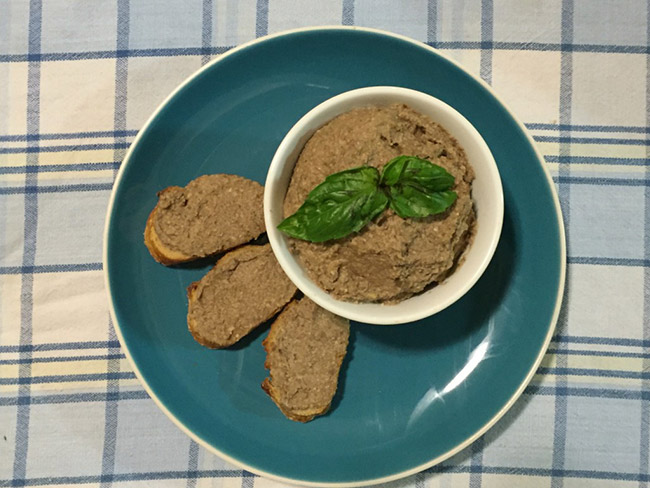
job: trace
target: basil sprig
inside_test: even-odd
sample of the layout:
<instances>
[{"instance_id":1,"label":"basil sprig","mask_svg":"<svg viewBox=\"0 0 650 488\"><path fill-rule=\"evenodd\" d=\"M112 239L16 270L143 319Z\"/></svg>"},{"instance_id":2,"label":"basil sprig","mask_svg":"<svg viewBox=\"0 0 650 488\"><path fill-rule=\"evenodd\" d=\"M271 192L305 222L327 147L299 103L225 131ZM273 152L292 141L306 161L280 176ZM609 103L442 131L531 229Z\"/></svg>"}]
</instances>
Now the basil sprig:
<instances>
[{"instance_id":1,"label":"basil sprig","mask_svg":"<svg viewBox=\"0 0 650 488\"><path fill-rule=\"evenodd\" d=\"M456 201L457 194L449 189L454 185L454 177L443 168L426 160L411 156L399 156L385 165L381 174L375 167L362 166L330 175L319 185L312 190L303 204L295 213L285 219L278 225L278 229L292 237L313 242L323 242L344 237L363 228L389 206L398 215L403 218L420 218L444 212Z\"/></svg>"}]
</instances>

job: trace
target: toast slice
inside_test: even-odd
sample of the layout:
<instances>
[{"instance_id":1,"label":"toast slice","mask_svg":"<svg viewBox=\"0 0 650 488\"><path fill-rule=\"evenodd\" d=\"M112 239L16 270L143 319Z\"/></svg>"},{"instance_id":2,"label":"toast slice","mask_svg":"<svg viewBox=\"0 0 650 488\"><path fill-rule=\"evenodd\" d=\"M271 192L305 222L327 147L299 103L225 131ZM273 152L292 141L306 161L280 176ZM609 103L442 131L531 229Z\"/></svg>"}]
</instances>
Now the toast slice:
<instances>
[{"instance_id":1,"label":"toast slice","mask_svg":"<svg viewBox=\"0 0 650 488\"><path fill-rule=\"evenodd\" d=\"M144 234L144 242L154 259L164 265L172 265L191 261L221 253L245 244L258 237L265 231L263 212L263 186L256 182L239 176L226 174L215 174L198 177L183 188L175 186L169 187L158 193L158 202L148 217Z\"/></svg>"},{"instance_id":2,"label":"toast slice","mask_svg":"<svg viewBox=\"0 0 650 488\"><path fill-rule=\"evenodd\" d=\"M346 353L349 337L349 321L322 308L304 296L300 301L293 300L277 318L273 324L267 337L263 342L267 355L265 366L269 371L269 377L264 380L262 387L273 400L285 416L294 421L307 422L328 411L337 388L340 368Z\"/></svg>"},{"instance_id":3,"label":"toast slice","mask_svg":"<svg viewBox=\"0 0 650 488\"><path fill-rule=\"evenodd\" d=\"M245 246L224 255L216 264L200 281L192 283L188 289L188 327L196 341L210 348L225 348L234 344L257 327L274 316L293 298L297 289L284 273L276 259L269 244L261 246L253 245Z\"/></svg>"}]
</instances>

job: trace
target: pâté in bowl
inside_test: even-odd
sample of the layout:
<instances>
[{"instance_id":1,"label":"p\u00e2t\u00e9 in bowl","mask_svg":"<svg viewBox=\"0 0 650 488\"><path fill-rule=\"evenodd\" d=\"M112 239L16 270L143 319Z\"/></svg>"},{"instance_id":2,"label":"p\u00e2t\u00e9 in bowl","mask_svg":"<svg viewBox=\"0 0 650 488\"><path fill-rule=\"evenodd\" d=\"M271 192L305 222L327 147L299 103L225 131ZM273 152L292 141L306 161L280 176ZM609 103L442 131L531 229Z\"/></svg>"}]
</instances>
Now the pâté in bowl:
<instances>
[{"instance_id":1,"label":"p\u00e2t\u00e9 in bowl","mask_svg":"<svg viewBox=\"0 0 650 488\"><path fill-rule=\"evenodd\" d=\"M367 87L343 93L322 103L303 116L286 135L272 160L265 184L264 205L266 230L275 255L287 275L304 294L327 310L352 320L376 324L394 324L410 322L432 315L449 306L465 294L481 276L496 249L503 221L503 192L497 166L486 143L469 121L447 104L425 93L398 87Z\"/></svg>"}]
</instances>

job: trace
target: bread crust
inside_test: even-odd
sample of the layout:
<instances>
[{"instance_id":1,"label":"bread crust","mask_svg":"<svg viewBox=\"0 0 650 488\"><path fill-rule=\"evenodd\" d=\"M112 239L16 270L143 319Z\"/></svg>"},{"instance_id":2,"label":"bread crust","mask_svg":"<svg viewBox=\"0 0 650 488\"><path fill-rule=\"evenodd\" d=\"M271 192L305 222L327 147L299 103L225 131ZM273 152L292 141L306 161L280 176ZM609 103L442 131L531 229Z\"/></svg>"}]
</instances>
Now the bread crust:
<instances>
[{"instance_id":1,"label":"bread crust","mask_svg":"<svg viewBox=\"0 0 650 488\"><path fill-rule=\"evenodd\" d=\"M272 386L269 378L266 378L261 385L263 390L268 394L281 411L288 419L299 422L304 423L311 421L317 416L323 415L329 410L331 403L324 408L319 410L295 412L285 406L278 401L277 394Z\"/></svg>"},{"instance_id":2,"label":"bread crust","mask_svg":"<svg viewBox=\"0 0 650 488\"><path fill-rule=\"evenodd\" d=\"M168 266L179 264L197 259L197 257L187 255L169 248L164 245L159 238L155 230L154 223L155 214L157 210L157 205L151 212L146 222L144 234L144 242L152 257L161 264Z\"/></svg>"}]
</instances>

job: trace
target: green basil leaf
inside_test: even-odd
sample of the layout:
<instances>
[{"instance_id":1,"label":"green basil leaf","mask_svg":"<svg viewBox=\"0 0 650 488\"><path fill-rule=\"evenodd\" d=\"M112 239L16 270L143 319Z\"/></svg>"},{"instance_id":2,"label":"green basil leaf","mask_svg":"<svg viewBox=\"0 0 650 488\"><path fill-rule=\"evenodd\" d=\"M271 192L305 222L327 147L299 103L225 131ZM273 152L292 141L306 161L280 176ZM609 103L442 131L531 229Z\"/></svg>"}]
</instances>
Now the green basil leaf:
<instances>
[{"instance_id":1,"label":"green basil leaf","mask_svg":"<svg viewBox=\"0 0 650 488\"><path fill-rule=\"evenodd\" d=\"M303 204L295 213L282 221L277 228L292 237L313 242L322 242L343 237L360 230L385 209L388 203L388 197L379 187L379 172L375 168L364 166L344 171L328 176L325 181L312 190Z\"/></svg>"},{"instance_id":2,"label":"green basil leaf","mask_svg":"<svg viewBox=\"0 0 650 488\"><path fill-rule=\"evenodd\" d=\"M403 185L409 185L420 188L424 192L435 192L448 190L454 185L454 177L443 168L427 160L411 156L400 156L387 163L383 169L381 180L381 184L386 186Z\"/></svg>"},{"instance_id":3,"label":"green basil leaf","mask_svg":"<svg viewBox=\"0 0 650 488\"><path fill-rule=\"evenodd\" d=\"M390 199L390 207L398 215L403 218L420 218L441 213L447 210L457 200L457 194L453 191L446 191L430 193L423 192L415 187L407 185L389 187Z\"/></svg>"},{"instance_id":4,"label":"green basil leaf","mask_svg":"<svg viewBox=\"0 0 650 488\"><path fill-rule=\"evenodd\" d=\"M388 188L390 200L390 206L401 218L420 218L444 212L456 201L457 194L449 189L454 185L454 177L443 168L427 160L411 156L400 156L387 163L382 172L381 183Z\"/></svg>"}]
</instances>

